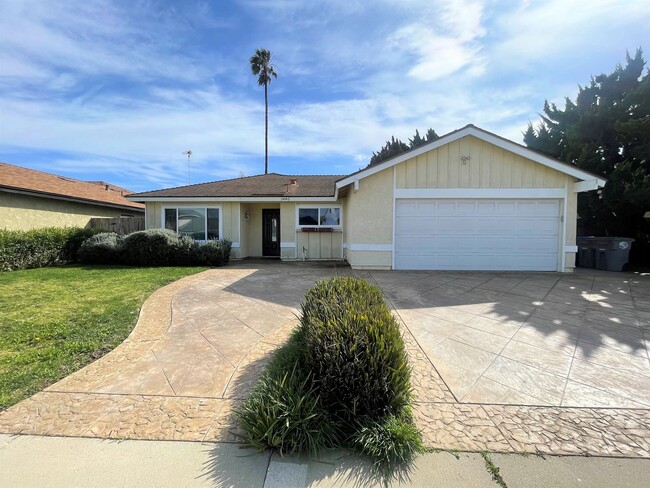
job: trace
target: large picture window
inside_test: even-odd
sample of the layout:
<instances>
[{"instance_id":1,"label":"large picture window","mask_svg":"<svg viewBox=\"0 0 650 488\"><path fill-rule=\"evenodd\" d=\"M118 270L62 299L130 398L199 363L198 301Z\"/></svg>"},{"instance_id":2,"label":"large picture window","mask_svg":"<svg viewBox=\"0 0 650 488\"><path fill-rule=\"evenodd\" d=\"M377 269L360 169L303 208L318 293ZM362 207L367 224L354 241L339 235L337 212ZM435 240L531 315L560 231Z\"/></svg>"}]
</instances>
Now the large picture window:
<instances>
[{"instance_id":1,"label":"large picture window","mask_svg":"<svg viewBox=\"0 0 650 488\"><path fill-rule=\"evenodd\" d=\"M164 227L181 235L186 235L198 241L211 240L215 240L220 238L220 208L191 207L179 207L177 208L164 208Z\"/></svg>"},{"instance_id":2,"label":"large picture window","mask_svg":"<svg viewBox=\"0 0 650 488\"><path fill-rule=\"evenodd\" d=\"M341 207L302 207L298 209L298 225L308 227L341 227Z\"/></svg>"}]
</instances>

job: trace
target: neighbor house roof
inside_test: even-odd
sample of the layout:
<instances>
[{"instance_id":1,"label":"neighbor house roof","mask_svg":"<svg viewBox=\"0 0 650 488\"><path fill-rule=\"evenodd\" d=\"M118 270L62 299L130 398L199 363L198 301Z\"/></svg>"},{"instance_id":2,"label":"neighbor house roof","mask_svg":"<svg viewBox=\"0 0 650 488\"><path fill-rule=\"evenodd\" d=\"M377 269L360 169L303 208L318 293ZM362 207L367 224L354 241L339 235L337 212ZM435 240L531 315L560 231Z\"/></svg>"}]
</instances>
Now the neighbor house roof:
<instances>
[{"instance_id":1,"label":"neighbor house roof","mask_svg":"<svg viewBox=\"0 0 650 488\"><path fill-rule=\"evenodd\" d=\"M304 198L334 197L336 189L336 181L340 179L346 175L285 175L274 173L252 176L177 187L128 195L131 201L146 201L150 199L163 198L263 198L272 197L279 198L283 197Z\"/></svg>"},{"instance_id":2,"label":"neighbor house roof","mask_svg":"<svg viewBox=\"0 0 650 488\"><path fill-rule=\"evenodd\" d=\"M46 197L76 201L98 205L122 208L138 211L144 211L144 205L127 200L125 196L132 193L128 190L102 181L83 181L0 162L0 190Z\"/></svg>"},{"instance_id":3,"label":"neighbor house roof","mask_svg":"<svg viewBox=\"0 0 650 488\"><path fill-rule=\"evenodd\" d=\"M382 162L370 165L365 168L343 178L337 182L337 188L341 188L383 170L442 146L467 136L472 136L506 150L568 175L572 176L583 182L587 182L580 191L585 191L605 186L606 181L603 177L580 169L575 165L566 163L533 150L473 125L469 125L446 134L436 140L400 154Z\"/></svg>"}]
</instances>

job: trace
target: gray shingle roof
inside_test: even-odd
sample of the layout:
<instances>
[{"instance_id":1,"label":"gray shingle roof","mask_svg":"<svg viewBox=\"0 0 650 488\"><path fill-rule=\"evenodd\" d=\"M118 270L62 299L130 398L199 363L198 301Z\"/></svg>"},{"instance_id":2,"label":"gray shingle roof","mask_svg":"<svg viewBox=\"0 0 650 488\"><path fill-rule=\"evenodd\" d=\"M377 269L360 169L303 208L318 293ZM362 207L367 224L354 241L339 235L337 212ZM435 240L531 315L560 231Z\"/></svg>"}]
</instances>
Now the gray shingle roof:
<instances>
[{"instance_id":1,"label":"gray shingle roof","mask_svg":"<svg viewBox=\"0 0 650 488\"><path fill-rule=\"evenodd\" d=\"M301 197L330 197L335 195L335 182L346 175L283 175L275 173L269 174L238 178L184 186L140 193L129 195L130 199L137 201L137 197L188 197L192 198L201 197L280 197L284 196Z\"/></svg>"}]
</instances>

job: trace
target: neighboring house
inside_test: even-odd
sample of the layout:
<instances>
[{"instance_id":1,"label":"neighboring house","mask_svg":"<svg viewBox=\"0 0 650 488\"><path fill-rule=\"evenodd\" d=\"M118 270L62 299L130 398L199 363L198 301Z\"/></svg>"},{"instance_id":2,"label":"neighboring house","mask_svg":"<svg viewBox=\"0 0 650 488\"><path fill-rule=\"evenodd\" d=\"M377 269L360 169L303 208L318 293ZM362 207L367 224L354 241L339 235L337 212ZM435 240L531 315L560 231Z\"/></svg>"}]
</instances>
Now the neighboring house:
<instances>
[{"instance_id":1,"label":"neighboring house","mask_svg":"<svg viewBox=\"0 0 650 488\"><path fill-rule=\"evenodd\" d=\"M271 174L226 180L129 195L128 199L147 204L146 228L164 227L199 239L226 238L233 242L233 258L280 256L283 260L318 259L346 259L354 269L515 270L562 271L574 268L576 248L577 193L596 189L606 184L602 178L538 153L472 125L468 125L435 141L347 176L290 176Z\"/></svg>"},{"instance_id":2,"label":"neighboring house","mask_svg":"<svg viewBox=\"0 0 650 488\"><path fill-rule=\"evenodd\" d=\"M132 192L104 182L87 182L4 163L0 163L0 229L21 230L54 226L60 227L69 226L87 227L93 217L125 217L144 216L144 205L132 202L124 197Z\"/></svg>"}]
</instances>

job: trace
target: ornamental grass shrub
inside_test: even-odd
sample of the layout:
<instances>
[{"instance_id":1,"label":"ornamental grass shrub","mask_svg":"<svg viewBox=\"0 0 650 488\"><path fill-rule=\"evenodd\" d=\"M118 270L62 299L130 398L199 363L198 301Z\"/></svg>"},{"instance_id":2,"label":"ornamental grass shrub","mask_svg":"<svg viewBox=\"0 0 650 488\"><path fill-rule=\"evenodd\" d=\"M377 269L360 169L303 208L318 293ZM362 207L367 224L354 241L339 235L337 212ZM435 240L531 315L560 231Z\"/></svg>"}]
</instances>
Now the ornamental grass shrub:
<instances>
[{"instance_id":1,"label":"ornamental grass shrub","mask_svg":"<svg viewBox=\"0 0 650 488\"><path fill-rule=\"evenodd\" d=\"M244 432L243 437L245 442L261 450L268 448L277 448L282 454L305 452L315 454L322 449L336 444L336 427L319 402L318 396L315 392L311 376L304 364L304 351L300 331L296 331L285 345L275 352L267 368L253 390L242 405L237 411L237 415Z\"/></svg>"},{"instance_id":2,"label":"ornamental grass shrub","mask_svg":"<svg viewBox=\"0 0 650 488\"><path fill-rule=\"evenodd\" d=\"M80 247L84 240L102 231L90 229L83 229L76 227L49 227L25 231L13 230L0 230L0 271L7 271L48 266L56 264L63 264L77 261Z\"/></svg>"},{"instance_id":3,"label":"ornamental grass shrub","mask_svg":"<svg viewBox=\"0 0 650 488\"><path fill-rule=\"evenodd\" d=\"M411 461L414 456L423 450L421 434L413 423L410 405L411 400L410 369L403 340L397 324L377 287L357 278L333 278L315 284L305 295L299 328L290 339L273 357L257 385L236 412L246 442L258 448L278 448L282 453L307 451L313 453L325 447L343 447L355 450L369 457L380 474L387 475Z\"/></svg>"}]
</instances>

